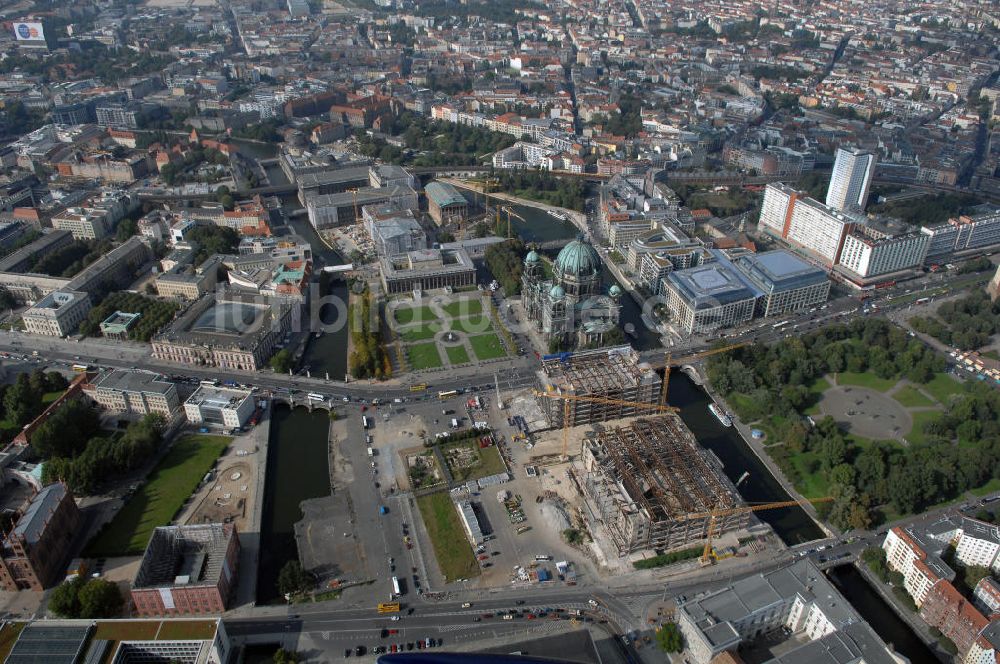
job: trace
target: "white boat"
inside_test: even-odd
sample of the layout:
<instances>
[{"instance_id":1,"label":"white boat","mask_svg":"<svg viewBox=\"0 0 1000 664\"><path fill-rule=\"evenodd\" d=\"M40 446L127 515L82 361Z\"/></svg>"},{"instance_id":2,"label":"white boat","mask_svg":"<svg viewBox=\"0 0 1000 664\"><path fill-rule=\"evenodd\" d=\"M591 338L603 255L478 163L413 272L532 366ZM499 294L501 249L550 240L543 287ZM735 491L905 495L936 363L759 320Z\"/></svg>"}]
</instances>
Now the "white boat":
<instances>
[{"instance_id":1,"label":"white boat","mask_svg":"<svg viewBox=\"0 0 1000 664\"><path fill-rule=\"evenodd\" d=\"M723 426L728 427L732 426L733 423L731 419L717 404L713 403L709 405L709 409L717 418Z\"/></svg>"}]
</instances>

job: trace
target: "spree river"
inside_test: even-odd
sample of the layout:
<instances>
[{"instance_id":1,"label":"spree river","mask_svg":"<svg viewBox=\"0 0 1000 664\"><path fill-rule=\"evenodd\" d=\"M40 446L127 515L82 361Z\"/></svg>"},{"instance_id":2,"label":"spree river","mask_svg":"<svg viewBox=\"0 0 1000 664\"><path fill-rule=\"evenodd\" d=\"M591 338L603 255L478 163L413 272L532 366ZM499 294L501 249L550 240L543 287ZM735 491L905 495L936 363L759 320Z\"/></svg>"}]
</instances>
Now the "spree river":
<instances>
[{"instance_id":1,"label":"spree river","mask_svg":"<svg viewBox=\"0 0 1000 664\"><path fill-rule=\"evenodd\" d=\"M298 551L294 536L294 524L302 518L301 503L306 500L329 495L330 487L328 460L328 444L329 416L326 410L316 410L311 413L301 407L294 409L278 404L271 412L266 479L261 528L260 558L258 570L257 603L272 603L281 601L277 586L277 579L281 569L289 560L298 560Z\"/></svg>"}]
</instances>

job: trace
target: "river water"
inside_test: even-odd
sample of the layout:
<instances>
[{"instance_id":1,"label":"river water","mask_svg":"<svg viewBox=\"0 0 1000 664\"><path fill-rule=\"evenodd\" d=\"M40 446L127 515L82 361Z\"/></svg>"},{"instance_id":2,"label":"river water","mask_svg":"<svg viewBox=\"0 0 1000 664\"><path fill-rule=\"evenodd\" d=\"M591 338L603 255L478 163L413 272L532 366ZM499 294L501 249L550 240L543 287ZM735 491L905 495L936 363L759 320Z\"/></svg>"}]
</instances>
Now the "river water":
<instances>
[{"instance_id":1,"label":"river water","mask_svg":"<svg viewBox=\"0 0 1000 664\"><path fill-rule=\"evenodd\" d=\"M272 603L281 601L277 586L277 579L281 569L289 560L298 560L298 551L294 536L294 524L302 518L300 503L306 500L329 495L328 439L329 417L326 410L308 411L301 407L293 410L283 405L274 406L271 414L265 491L262 516L260 557L258 570L257 603Z\"/></svg>"},{"instance_id":2,"label":"river water","mask_svg":"<svg viewBox=\"0 0 1000 664\"><path fill-rule=\"evenodd\" d=\"M910 660L911 664L938 664L939 660L934 655L909 627L869 584L863 575L853 565L842 565L828 571L828 577L864 619L869 623L882 639Z\"/></svg>"},{"instance_id":3,"label":"river water","mask_svg":"<svg viewBox=\"0 0 1000 664\"><path fill-rule=\"evenodd\" d=\"M679 415L702 446L712 451L723 463L726 476L735 484L746 471L748 476L738 487L739 493L747 503L781 502L791 500L790 496L756 455L734 427L724 427L707 408L712 402L709 396L685 374L679 371L673 371L670 378L668 400L670 404L681 409ZM825 537L823 532L800 506L757 511L757 517L769 524L786 544L793 545Z\"/></svg>"}]
</instances>

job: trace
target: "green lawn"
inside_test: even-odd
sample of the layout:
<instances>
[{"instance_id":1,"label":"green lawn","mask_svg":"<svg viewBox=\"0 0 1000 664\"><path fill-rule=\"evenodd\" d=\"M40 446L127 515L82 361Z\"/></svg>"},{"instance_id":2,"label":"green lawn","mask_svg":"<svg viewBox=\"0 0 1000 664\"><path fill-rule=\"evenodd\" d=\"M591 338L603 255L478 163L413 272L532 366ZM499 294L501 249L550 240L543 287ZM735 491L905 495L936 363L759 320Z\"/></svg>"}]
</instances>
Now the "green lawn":
<instances>
[{"instance_id":1,"label":"green lawn","mask_svg":"<svg viewBox=\"0 0 1000 664\"><path fill-rule=\"evenodd\" d=\"M401 307L396 309L393 314L397 323L401 325L405 325L416 320L425 323L430 323L438 318L427 304L420 307Z\"/></svg>"},{"instance_id":2,"label":"green lawn","mask_svg":"<svg viewBox=\"0 0 1000 664\"><path fill-rule=\"evenodd\" d=\"M469 355L464 346L458 345L460 346L448 346L445 350L450 364L455 365L466 363L470 361Z\"/></svg>"},{"instance_id":3,"label":"green lawn","mask_svg":"<svg viewBox=\"0 0 1000 664\"><path fill-rule=\"evenodd\" d=\"M228 437L205 435L191 435L176 441L166 455L154 469L145 483L89 545L86 555L90 557L108 557L139 554L143 552L154 528L169 524L199 484L206 473L232 439Z\"/></svg>"},{"instance_id":4,"label":"green lawn","mask_svg":"<svg viewBox=\"0 0 1000 664\"><path fill-rule=\"evenodd\" d=\"M417 344L407 347L407 352L411 369L416 370L435 368L442 366L442 361L436 343L431 342L427 343Z\"/></svg>"},{"instance_id":5,"label":"green lawn","mask_svg":"<svg viewBox=\"0 0 1000 664\"><path fill-rule=\"evenodd\" d=\"M903 406L908 408L917 407L925 407L934 406L935 402L926 396L917 389L910 385L906 385L894 394L893 398Z\"/></svg>"},{"instance_id":6,"label":"green lawn","mask_svg":"<svg viewBox=\"0 0 1000 664\"><path fill-rule=\"evenodd\" d=\"M480 570L459 519L456 508L447 491L417 497L417 503L423 519L425 528L431 540L439 567L448 582L463 578L471 578L480 574Z\"/></svg>"},{"instance_id":7,"label":"green lawn","mask_svg":"<svg viewBox=\"0 0 1000 664\"><path fill-rule=\"evenodd\" d=\"M811 473L807 471L809 464L817 454L813 452L803 452L790 456L790 462L797 472L799 479L795 484L796 490L806 498L820 498L829 495L829 481L822 469Z\"/></svg>"},{"instance_id":8,"label":"green lawn","mask_svg":"<svg viewBox=\"0 0 1000 664\"><path fill-rule=\"evenodd\" d=\"M435 334L439 329L439 323L428 323L414 326L400 331L400 337L407 342L421 341L433 338Z\"/></svg>"},{"instance_id":9,"label":"green lawn","mask_svg":"<svg viewBox=\"0 0 1000 664\"><path fill-rule=\"evenodd\" d=\"M950 396L963 392L963 385L946 373L939 373L930 381L921 387L937 400L943 404L947 404Z\"/></svg>"},{"instance_id":10,"label":"green lawn","mask_svg":"<svg viewBox=\"0 0 1000 664\"><path fill-rule=\"evenodd\" d=\"M992 359L1000 362L1000 353L995 350L990 350L983 353L982 354L984 357Z\"/></svg>"},{"instance_id":11,"label":"green lawn","mask_svg":"<svg viewBox=\"0 0 1000 664\"><path fill-rule=\"evenodd\" d=\"M455 319L450 322L451 328L453 330L470 334L480 334L492 331L492 324L489 317L485 316L477 316L473 318L461 319Z\"/></svg>"},{"instance_id":12,"label":"green lawn","mask_svg":"<svg viewBox=\"0 0 1000 664\"><path fill-rule=\"evenodd\" d=\"M459 466L452 464L449 459L449 469L455 481L460 482L487 477L503 472L505 468L499 453L496 447L478 448L478 441L463 441L454 445L440 447L448 460L447 450L456 447L465 447L477 453L480 461L476 464L469 466Z\"/></svg>"},{"instance_id":13,"label":"green lawn","mask_svg":"<svg viewBox=\"0 0 1000 664\"><path fill-rule=\"evenodd\" d=\"M915 444L925 442L926 436L923 429L923 425L940 417L941 413L935 410L929 411L922 411L911 413L913 421L913 426L911 432L905 437L909 442Z\"/></svg>"},{"instance_id":14,"label":"green lawn","mask_svg":"<svg viewBox=\"0 0 1000 664\"><path fill-rule=\"evenodd\" d=\"M492 333L469 337L470 344L476 357L481 361L495 358L504 357L506 353L497 335Z\"/></svg>"},{"instance_id":15,"label":"green lawn","mask_svg":"<svg viewBox=\"0 0 1000 664\"><path fill-rule=\"evenodd\" d=\"M483 309L481 298L466 298L445 304L442 308L448 316L455 318L462 316L472 316L481 314Z\"/></svg>"},{"instance_id":16,"label":"green lawn","mask_svg":"<svg viewBox=\"0 0 1000 664\"><path fill-rule=\"evenodd\" d=\"M863 387L882 392L886 391L893 387L899 380L895 378L883 379L871 373L842 372L837 375L837 379L838 385L843 385Z\"/></svg>"},{"instance_id":17,"label":"green lawn","mask_svg":"<svg viewBox=\"0 0 1000 664\"><path fill-rule=\"evenodd\" d=\"M973 495L980 497L984 496L990 493L993 493L1000 490L1000 479L996 478L992 478L987 483L980 487L969 491Z\"/></svg>"},{"instance_id":18,"label":"green lawn","mask_svg":"<svg viewBox=\"0 0 1000 664\"><path fill-rule=\"evenodd\" d=\"M65 391L55 391L43 394L41 401L47 406L57 400Z\"/></svg>"}]
</instances>

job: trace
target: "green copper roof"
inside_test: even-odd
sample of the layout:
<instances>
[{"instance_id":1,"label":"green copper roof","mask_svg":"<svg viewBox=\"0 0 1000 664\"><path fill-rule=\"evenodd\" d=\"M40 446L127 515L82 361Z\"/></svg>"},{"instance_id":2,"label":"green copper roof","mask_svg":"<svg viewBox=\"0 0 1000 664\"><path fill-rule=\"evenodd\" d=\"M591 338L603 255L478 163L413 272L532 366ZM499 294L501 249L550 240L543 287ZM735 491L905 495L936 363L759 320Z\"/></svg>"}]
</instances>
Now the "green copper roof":
<instances>
[{"instance_id":1,"label":"green copper roof","mask_svg":"<svg viewBox=\"0 0 1000 664\"><path fill-rule=\"evenodd\" d=\"M525 259L525 263L533 263L537 262L541 259L535 250L530 250Z\"/></svg>"},{"instance_id":2,"label":"green copper roof","mask_svg":"<svg viewBox=\"0 0 1000 664\"><path fill-rule=\"evenodd\" d=\"M590 243L581 235L575 240L566 245L560 252L555 261L554 270L557 275L577 278L594 276L600 271L600 259L596 251Z\"/></svg>"}]
</instances>

